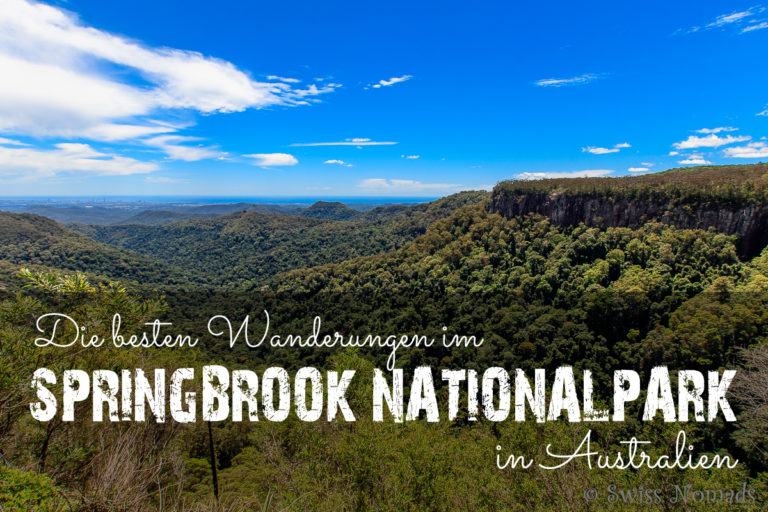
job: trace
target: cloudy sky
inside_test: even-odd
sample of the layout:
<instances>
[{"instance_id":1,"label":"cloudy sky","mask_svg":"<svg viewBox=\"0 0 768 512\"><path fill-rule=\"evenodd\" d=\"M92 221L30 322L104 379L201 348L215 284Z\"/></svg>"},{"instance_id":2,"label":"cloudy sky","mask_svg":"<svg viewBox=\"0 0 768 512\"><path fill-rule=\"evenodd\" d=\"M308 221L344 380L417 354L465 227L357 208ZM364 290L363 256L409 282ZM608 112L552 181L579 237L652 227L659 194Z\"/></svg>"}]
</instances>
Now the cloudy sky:
<instances>
[{"instance_id":1,"label":"cloudy sky","mask_svg":"<svg viewBox=\"0 0 768 512\"><path fill-rule=\"evenodd\" d=\"M22 0L0 0L0 195L79 195L366 196L438 196L464 189L488 188L501 179L638 174L682 166L768 161L768 67L764 63L768 39L768 5L732 2L599 2L522 3L514 2L208 2L75 0L41 3Z\"/></svg>"}]
</instances>

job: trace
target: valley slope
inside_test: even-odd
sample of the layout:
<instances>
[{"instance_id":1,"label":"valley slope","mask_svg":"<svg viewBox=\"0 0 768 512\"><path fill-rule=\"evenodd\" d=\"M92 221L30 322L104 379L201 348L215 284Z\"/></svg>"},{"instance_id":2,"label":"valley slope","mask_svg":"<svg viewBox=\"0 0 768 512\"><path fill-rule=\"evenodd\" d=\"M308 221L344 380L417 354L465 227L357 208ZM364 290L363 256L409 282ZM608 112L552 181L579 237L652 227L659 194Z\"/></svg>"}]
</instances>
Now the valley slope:
<instances>
[{"instance_id":1,"label":"valley slope","mask_svg":"<svg viewBox=\"0 0 768 512\"><path fill-rule=\"evenodd\" d=\"M303 212L310 216L269 214L247 211L206 219L192 219L161 226L135 225L106 226L92 225L71 225L77 230L102 243L143 254L147 257L189 270L197 276L206 276L201 284L221 286L246 286L263 282L280 272L319 265L394 250L424 233L428 225L453 213L457 208L469 204L477 204L487 199L488 192L463 192L432 202L407 207L401 206L378 207L362 213L337 203L317 203Z\"/></svg>"},{"instance_id":2,"label":"valley slope","mask_svg":"<svg viewBox=\"0 0 768 512\"><path fill-rule=\"evenodd\" d=\"M3 270L1 273L7 281L11 268L15 272L21 267L49 268L67 271L81 271L105 278L142 284L153 283L168 286L178 285L197 280L193 272L183 271L168 264L134 252L109 246L65 227L50 219L35 214L0 212L0 266Z\"/></svg>"}]
</instances>

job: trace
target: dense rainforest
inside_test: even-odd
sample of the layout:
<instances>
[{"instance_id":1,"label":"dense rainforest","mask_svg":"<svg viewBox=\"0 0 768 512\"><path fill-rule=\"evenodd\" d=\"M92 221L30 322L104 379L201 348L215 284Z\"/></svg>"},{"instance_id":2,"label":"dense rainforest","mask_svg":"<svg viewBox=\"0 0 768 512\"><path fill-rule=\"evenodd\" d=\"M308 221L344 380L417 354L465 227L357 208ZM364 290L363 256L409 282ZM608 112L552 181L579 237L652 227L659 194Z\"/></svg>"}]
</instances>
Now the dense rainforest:
<instances>
[{"instance_id":1,"label":"dense rainforest","mask_svg":"<svg viewBox=\"0 0 768 512\"><path fill-rule=\"evenodd\" d=\"M104 277L132 282L151 283L171 285L186 283L194 279L192 271L175 268L159 260L106 245L67 228L48 218L33 214L20 214L0 211L0 261L17 269L23 266L41 266L56 269L75 271L82 270Z\"/></svg>"},{"instance_id":2,"label":"dense rainforest","mask_svg":"<svg viewBox=\"0 0 768 512\"><path fill-rule=\"evenodd\" d=\"M597 507L584 499L585 488L660 488L671 497L675 488L753 490L756 500L743 503L686 503L690 510L765 510L768 487L768 351L768 248L749 258L739 252L740 234L682 227L650 219L634 227L572 224L533 212L512 216L493 210L487 193L463 193L430 203L353 216L335 204L318 204L318 218L249 212L149 226L77 226L80 234L37 216L2 214L2 303L0 307L0 446L2 453L0 500L20 509L34 501L38 510L413 510L679 510L665 501L622 500ZM396 366L410 374L416 367L484 369L490 367L552 370L566 364L595 374L597 401L610 401L610 374L616 368L634 369L645 379L653 366L700 370L741 369L730 396L740 421L689 422L639 421L639 405L631 405L624 423L469 421L464 408L454 421L373 422L368 375L386 365L387 353L380 350L288 349L233 347L209 338L191 350L83 350L34 347L34 319L47 311L68 311L90 332L106 332L113 312L121 311L126 333L159 316L203 335L206 319L215 314L260 318L266 308L278 333L307 333L316 314L323 319L323 333L435 333L448 332L484 337L483 347L448 351L435 347L398 351ZM358 370L347 397L358 421L303 422L293 414L285 421L191 423L93 423L84 403L75 422L37 422L29 417L29 378L35 368L198 368L210 362L260 372L271 365ZM742 461L734 470L659 471L590 469L580 462L562 471L496 468L496 448L543 456L548 442L563 450L576 446L590 428L601 450L617 450L629 436L652 440L651 453L669 453L679 430L684 430L697 453L729 455ZM752 166L676 170L635 178L501 183L494 192L573 194L671 194L665 198L737 196L736 203L762 205L766 167ZM182 275L177 282L161 281L177 271ZM437 381L439 399L444 402L447 390Z\"/></svg>"},{"instance_id":3,"label":"dense rainforest","mask_svg":"<svg viewBox=\"0 0 768 512\"><path fill-rule=\"evenodd\" d=\"M376 208L365 212L357 212L338 203L320 202L294 216L245 211L208 219L193 219L162 226L132 225L108 226L73 226L74 228L103 243L143 254L176 267L188 269L199 284L240 288L259 283L281 272L394 250L424 233L429 224L451 214L456 208L468 204L476 204L488 197L486 192L464 192L432 202L408 207L393 206Z\"/></svg>"}]
</instances>

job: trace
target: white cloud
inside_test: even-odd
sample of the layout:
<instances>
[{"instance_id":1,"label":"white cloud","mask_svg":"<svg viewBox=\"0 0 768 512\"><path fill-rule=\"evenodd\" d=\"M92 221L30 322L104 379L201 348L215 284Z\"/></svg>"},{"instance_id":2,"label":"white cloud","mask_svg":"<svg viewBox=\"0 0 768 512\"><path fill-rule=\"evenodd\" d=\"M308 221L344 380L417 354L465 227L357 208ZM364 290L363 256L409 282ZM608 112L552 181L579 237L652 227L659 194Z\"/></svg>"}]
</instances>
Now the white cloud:
<instances>
[{"instance_id":1,"label":"white cloud","mask_svg":"<svg viewBox=\"0 0 768 512\"><path fill-rule=\"evenodd\" d=\"M351 138L344 141L334 142L297 143L290 144L290 146L295 147L329 146L372 146L393 145L398 144L398 142L384 141L373 141L368 138Z\"/></svg>"},{"instance_id":2,"label":"white cloud","mask_svg":"<svg viewBox=\"0 0 768 512\"><path fill-rule=\"evenodd\" d=\"M725 28L729 26L741 26L744 22L751 23L756 23L756 21L751 19L756 15L761 13L766 9L761 6L755 6L743 11L736 11L729 14L718 15L715 20L703 26L695 26L688 29L688 32L696 32L706 30L721 28ZM749 31L743 28L742 33Z\"/></svg>"},{"instance_id":3,"label":"white cloud","mask_svg":"<svg viewBox=\"0 0 768 512\"><path fill-rule=\"evenodd\" d=\"M22 143L22 142L6 138L0 137L0 145L24 146L28 146L28 144Z\"/></svg>"},{"instance_id":4,"label":"white cloud","mask_svg":"<svg viewBox=\"0 0 768 512\"><path fill-rule=\"evenodd\" d=\"M655 165L654 163L646 162L641 162L641 165L647 167L653 167Z\"/></svg>"},{"instance_id":5,"label":"white cloud","mask_svg":"<svg viewBox=\"0 0 768 512\"><path fill-rule=\"evenodd\" d=\"M90 126L79 133L80 136L89 139L109 142L129 140L154 135L162 134L177 131L176 127L161 124L153 125L120 124L112 123L106 123L98 125Z\"/></svg>"},{"instance_id":6,"label":"white cloud","mask_svg":"<svg viewBox=\"0 0 768 512\"><path fill-rule=\"evenodd\" d=\"M753 9L749 9L745 11L735 12L730 14L718 16L715 21L712 22L705 27L710 28L720 27L725 25L734 23L739 22L750 16L754 15Z\"/></svg>"},{"instance_id":7,"label":"white cloud","mask_svg":"<svg viewBox=\"0 0 768 512\"><path fill-rule=\"evenodd\" d=\"M327 160L322 163L327 164L334 164L343 166L348 167L353 167L353 165L342 160L334 159L330 159L332 160Z\"/></svg>"},{"instance_id":8,"label":"white cloud","mask_svg":"<svg viewBox=\"0 0 768 512\"><path fill-rule=\"evenodd\" d=\"M420 155L401 155L401 158L409 159L413 160L421 158L420 157Z\"/></svg>"},{"instance_id":9,"label":"white cloud","mask_svg":"<svg viewBox=\"0 0 768 512\"><path fill-rule=\"evenodd\" d=\"M398 83L404 82L409 80L414 77L411 75L404 75L399 77L393 77L388 80L381 80L375 84L370 85L367 87L379 88L384 87L388 87Z\"/></svg>"},{"instance_id":10,"label":"white cloud","mask_svg":"<svg viewBox=\"0 0 768 512\"><path fill-rule=\"evenodd\" d=\"M121 140L174 131L151 122L169 110L188 109L204 113L233 112L276 105L304 105L316 100L315 96L335 90L338 84L296 89L290 79L277 82L258 82L229 62L192 51L167 48L154 48L83 24L72 14L53 6L21 0L3 0L0 12L0 103L0 131L38 136L83 137L99 140ZM120 77L141 76L142 84L130 83ZM106 72L106 68L120 72Z\"/></svg>"},{"instance_id":11,"label":"white cloud","mask_svg":"<svg viewBox=\"0 0 768 512\"><path fill-rule=\"evenodd\" d=\"M752 142L744 146L725 148L724 151L725 156L732 158L764 158L768 157L768 145L764 142Z\"/></svg>"},{"instance_id":12,"label":"white cloud","mask_svg":"<svg viewBox=\"0 0 768 512\"><path fill-rule=\"evenodd\" d=\"M147 176L145 179L146 182L159 184L182 183L187 183L187 180L176 179L162 176Z\"/></svg>"},{"instance_id":13,"label":"white cloud","mask_svg":"<svg viewBox=\"0 0 768 512\"><path fill-rule=\"evenodd\" d=\"M299 83L302 81L301 80L293 78L288 78L274 75L271 75L267 76L268 81L269 80L284 82L289 83Z\"/></svg>"},{"instance_id":14,"label":"white cloud","mask_svg":"<svg viewBox=\"0 0 768 512\"><path fill-rule=\"evenodd\" d=\"M584 85L600 78L600 75L592 74L585 74L579 76L568 78L553 78L541 79L534 82L534 85L542 87L557 87L579 85Z\"/></svg>"},{"instance_id":15,"label":"white cloud","mask_svg":"<svg viewBox=\"0 0 768 512\"><path fill-rule=\"evenodd\" d=\"M709 134L714 134L722 132L730 132L737 131L739 128L729 127L717 127L715 128L703 128L695 131L696 133Z\"/></svg>"},{"instance_id":16,"label":"white cloud","mask_svg":"<svg viewBox=\"0 0 768 512\"><path fill-rule=\"evenodd\" d=\"M179 144L185 142L192 142L201 140L195 137L191 137L175 135L162 135L144 140L142 142L149 146L156 147L160 149L164 152L172 159L185 161L189 162L223 157L226 154L213 147L195 146L190 146Z\"/></svg>"},{"instance_id":17,"label":"white cloud","mask_svg":"<svg viewBox=\"0 0 768 512\"><path fill-rule=\"evenodd\" d=\"M582 152L588 152L594 154L606 154L615 153L620 151L620 149L614 148L608 148L588 146L582 148Z\"/></svg>"},{"instance_id":18,"label":"white cloud","mask_svg":"<svg viewBox=\"0 0 768 512\"><path fill-rule=\"evenodd\" d=\"M679 142L673 144L673 147L679 150L688 149L692 149L704 147L709 147L716 148L725 145L734 143L747 141L752 138L748 136L735 136L728 135L724 137L721 137L715 134L711 134L703 137L695 136L689 136L686 140Z\"/></svg>"},{"instance_id":19,"label":"white cloud","mask_svg":"<svg viewBox=\"0 0 768 512\"><path fill-rule=\"evenodd\" d=\"M128 86L53 65L29 62L2 54L2 41L0 41L0 74L4 77L0 82L0 131L30 134L38 136L75 136L84 131L106 124L111 120L147 114L152 110L152 102L147 93Z\"/></svg>"},{"instance_id":20,"label":"white cloud","mask_svg":"<svg viewBox=\"0 0 768 512\"><path fill-rule=\"evenodd\" d=\"M437 183L424 183L413 180L391 179L372 178L363 180L358 183L358 188L378 190L401 191L413 191L436 190L453 189L462 186L457 184Z\"/></svg>"},{"instance_id":21,"label":"white cloud","mask_svg":"<svg viewBox=\"0 0 768 512\"><path fill-rule=\"evenodd\" d=\"M549 179L558 178L573 178L596 177L603 177L611 174L615 171L604 169L596 169L594 170L586 170L567 172L526 172L518 174L515 177L522 180Z\"/></svg>"},{"instance_id":22,"label":"white cloud","mask_svg":"<svg viewBox=\"0 0 768 512\"><path fill-rule=\"evenodd\" d=\"M623 148L629 148L632 146L628 143L620 143L615 145L611 148L598 147L590 146L582 148L582 152L587 152L598 155L605 154L615 153L619 152Z\"/></svg>"},{"instance_id":23,"label":"white cloud","mask_svg":"<svg viewBox=\"0 0 768 512\"><path fill-rule=\"evenodd\" d=\"M762 116L768 116L768 109L765 110L755 115Z\"/></svg>"},{"instance_id":24,"label":"white cloud","mask_svg":"<svg viewBox=\"0 0 768 512\"><path fill-rule=\"evenodd\" d=\"M745 33L753 31L758 30L768 29L768 22L762 21L764 22L755 23L747 26L742 29L741 33Z\"/></svg>"},{"instance_id":25,"label":"white cloud","mask_svg":"<svg viewBox=\"0 0 768 512\"><path fill-rule=\"evenodd\" d=\"M650 168L648 167L630 167L629 169L628 167L628 172L638 173L642 172L646 172L650 170Z\"/></svg>"},{"instance_id":26,"label":"white cloud","mask_svg":"<svg viewBox=\"0 0 768 512\"><path fill-rule=\"evenodd\" d=\"M156 164L114 154L97 151L87 144L77 143L60 143L55 145L53 149L40 149L28 147L14 147L0 146L0 174L7 176L13 176L29 179L53 176L61 172L80 173L99 175L128 175L149 173L159 169Z\"/></svg>"},{"instance_id":27,"label":"white cloud","mask_svg":"<svg viewBox=\"0 0 768 512\"><path fill-rule=\"evenodd\" d=\"M705 165L712 164L712 162L706 160L703 155L694 153L690 155L685 159L678 162L679 164L690 165Z\"/></svg>"},{"instance_id":28,"label":"white cloud","mask_svg":"<svg viewBox=\"0 0 768 512\"><path fill-rule=\"evenodd\" d=\"M669 156L675 156L679 155L679 152L677 151L670 151L669 154Z\"/></svg>"},{"instance_id":29,"label":"white cloud","mask_svg":"<svg viewBox=\"0 0 768 512\"><path fill-rule=\"evenodd\" d=\"M285 166L290 166L298 164L298 160L292 155L284 153L269 153L265 154L254 154L242 155L245 157L250 158L255 160L254 164L262 167Z\"/></svg>"}]
</instances>

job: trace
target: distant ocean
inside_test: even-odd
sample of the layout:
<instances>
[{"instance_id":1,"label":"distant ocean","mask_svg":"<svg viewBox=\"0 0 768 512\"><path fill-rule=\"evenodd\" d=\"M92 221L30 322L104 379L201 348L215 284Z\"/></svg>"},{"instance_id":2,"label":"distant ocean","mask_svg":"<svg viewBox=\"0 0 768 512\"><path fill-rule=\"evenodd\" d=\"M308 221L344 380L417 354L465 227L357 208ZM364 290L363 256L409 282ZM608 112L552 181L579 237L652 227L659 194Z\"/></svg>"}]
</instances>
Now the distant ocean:
<instances>
[{"instance_id":1,"label":"distant ocean","mask_svg":"<svg viewBox=\"0 0 768 512\"><path fill-rule=\"evenodd\" d=\"M317 201L336 201L347 204L411 204L432 201L440 196L421 197L371 196L241 196L98 196L0 196L0 202L7 203L33 202L37 204L48 203L52 205L57 204L65 204L96 205L122 203L161 203L184 204L220 204L239 203L284 204L311 204Z\"/></svg>"}]
</instances>

